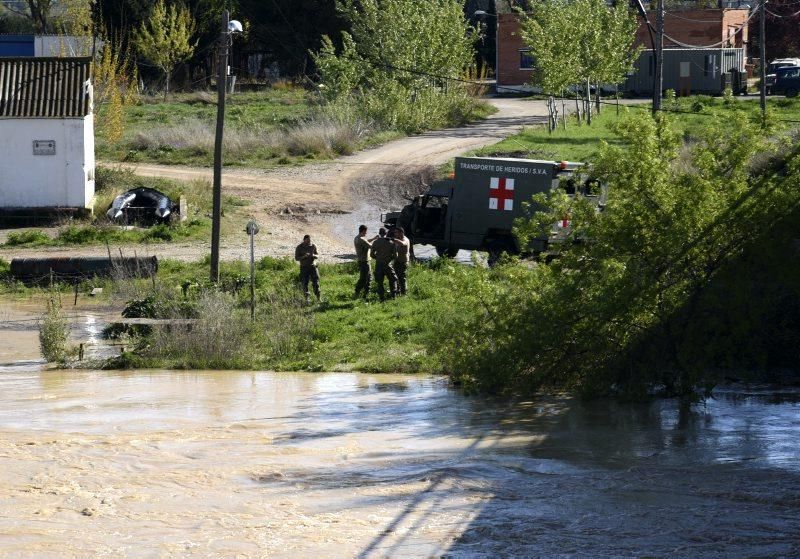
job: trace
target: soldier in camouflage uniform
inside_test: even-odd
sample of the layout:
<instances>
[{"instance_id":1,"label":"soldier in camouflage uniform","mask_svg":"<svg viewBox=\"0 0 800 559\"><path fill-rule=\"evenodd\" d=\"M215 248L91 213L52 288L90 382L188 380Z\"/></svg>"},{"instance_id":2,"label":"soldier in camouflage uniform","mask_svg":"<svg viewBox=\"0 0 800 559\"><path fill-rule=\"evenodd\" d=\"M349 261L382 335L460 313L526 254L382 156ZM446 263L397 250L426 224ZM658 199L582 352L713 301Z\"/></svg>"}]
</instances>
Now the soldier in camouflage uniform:
<instances>
[{"instance_id":1,"label":"soldier in camouflage uniform","mask_svg":"<svg viewBox=\"0 0 800 559\"><path fill-rule=\"evenodd\" d=\"M315 245L311 243L310 235L305 235L301 244L296 247L295 254L295 260L299 262L300 268L300 280L305 297L306 303L310 303L309 285L309 281L312 283L315 296L320 300L319 277L317 266L318 253Z\"/></svg>"},{"instance_id":2,"label":"soldier in camouflage uniform","mask_svg":"<svg viewBox=\"0 0 800 559\"><path fill-rule=\"evenodd\" d=\"M385 299L384 284L384 278L388 277L389 283L390 295L393 299L396 295L396 291L397 277L393 268L392 263L397 253L396 246L394 241L386 237L386 231L383 227L379 229L379 238L373 242L370 252L371 256L376 260L375 271L375 278L377 285L378 294L382 303Z\"/></svg>"},{"instance_id":3,"label":"soldier in camouflage uniform","mask_svg":"<svg viewBox=\"0 0 800 559\"><path fill-rule=\"evenodd\" d=\"M367 229L367 225L360 225L358 234L354 239L354 245L359 268L359 279L355 287L355 296L357 299L363 290L363 297L366 301L370 291L372 276L370 266L370 250L373 242L377 237L370 239L366 239Z\"/></svg>"},{"instance_id":4,"label":"soldier in camouflage uniform","mask_svg":"<svg viewBox=\"0 0 800 559\"><path fill-rule=\"evenodd\" d=\"M394 240L397 253L394 262L394 267L398 281L398 293L401 295L406 295L407 287L407 271L409 260L411 246L410 241L404 234L404 229L401 227L397 227L394 232Z\"/></svg>"}]
</instances>

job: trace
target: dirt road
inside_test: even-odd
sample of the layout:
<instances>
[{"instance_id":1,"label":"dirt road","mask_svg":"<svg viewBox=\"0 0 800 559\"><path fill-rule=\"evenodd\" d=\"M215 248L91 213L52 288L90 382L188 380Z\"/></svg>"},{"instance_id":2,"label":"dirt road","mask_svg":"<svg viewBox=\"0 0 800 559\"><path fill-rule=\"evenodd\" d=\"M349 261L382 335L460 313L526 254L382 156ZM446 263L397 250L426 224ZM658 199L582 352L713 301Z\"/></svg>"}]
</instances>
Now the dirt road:
<instances>
[{"instance_id":1,"label":"dirt road","mask_svg":"<svg viewBox=\"0 0 800 559\"><path fill-rule=\"evenodd\" d=\"M262 225L262 233L258 238L257 257L288 255L305 232L310 233L328 261L349 258L352 252L351 238L358 223L364 221L377 228L381 210L399 204L392 192L372 189L385 174L411 172L443 164L456 155L496 142L528 126L542 122L547 114L544 102L521 99L491 99L499 111L486 120L465 127L433 131L399 140L327 163L265 170L243 169L226 169L223 174L223 192L251 202L247 209ZM126 165L140 175L163 177L178 180L212 180L212 170L208 168L143 164ZM208 245L195 242L151 245L142 249L161 257L195 260L208 253ZM25 255L104 255L107 248L99 247L23 249L0 249L0 257L7 259ZM229 237L222 240L221 255L223 259L244 259L247 253L243 234L241 239Z\"/></svg>"}]
</instances>

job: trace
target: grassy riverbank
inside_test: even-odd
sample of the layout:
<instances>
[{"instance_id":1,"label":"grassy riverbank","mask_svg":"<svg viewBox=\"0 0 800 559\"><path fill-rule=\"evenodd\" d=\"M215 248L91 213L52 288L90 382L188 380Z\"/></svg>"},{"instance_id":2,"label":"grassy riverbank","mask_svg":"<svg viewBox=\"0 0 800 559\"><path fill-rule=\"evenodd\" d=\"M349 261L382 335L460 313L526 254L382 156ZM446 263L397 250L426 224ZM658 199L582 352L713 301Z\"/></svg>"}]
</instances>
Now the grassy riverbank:
<instances>
[{"instance_id":1,"label":"grassy riverbank","mask_svg":"<svg viewBox=\"0 0 800 559\"><path fill-rule=\"evenodd\" d=\"M256 319L250 320L249 269L245 262L223 262L219 287L212 287L208 281L208 262L160 261L157 280L120 278L88 280L78 284L81 298L94 287L103 287L102 303L128 308L123 314L129 317L162 318L187 318L197 320L190 326L131 328L121 338L129 351L106 365L113 368L198 368L392 372L441 372L443 367L435 351L448 336L446 326L452 313L465 312L458 286L479 275L477 269L437 259L410 267L408 295L380 304L374 292L367 302L352 297L358 273L354 263L320 265L323 302L305 305L297 284L298 275L295 261L265 257L256 263ZM50 288L25 286L9 280L7 263L0 262L0 282L3 298L47 300ZM55 286L66 297L70 297L74 286L66 283Z\"/></svg>"}]
</instances>

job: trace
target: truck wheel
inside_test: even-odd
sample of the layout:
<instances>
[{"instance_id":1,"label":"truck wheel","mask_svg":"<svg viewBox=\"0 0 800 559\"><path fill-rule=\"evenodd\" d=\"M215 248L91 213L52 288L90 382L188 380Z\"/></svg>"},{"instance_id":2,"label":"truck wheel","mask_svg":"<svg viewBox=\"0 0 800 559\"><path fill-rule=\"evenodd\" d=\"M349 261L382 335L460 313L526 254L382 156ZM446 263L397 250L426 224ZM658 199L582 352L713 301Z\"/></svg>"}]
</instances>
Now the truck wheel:
<instances>
[{"instance_id":1,"label":"truck wheel","mask_svg":"<svg viewBox=\"0 0 800 559\"><path fill-rule=\"evenodd\" d=\"M797 96L798 94L798 90L794 88L788 88L785 93L786 97L792 98Z\"/></svg>"},{"instance_id":2,"label":"truck wheel","mask_svg":"<svg viewBox=\"0 0 800 559\"><path fill-rule=\"evenodd\" d=\"M440 246L436 246L435 249L438 256L444 258L444 257L453 258L457 255L459 249L452 247Z\"/></svg>"}]
</instances>

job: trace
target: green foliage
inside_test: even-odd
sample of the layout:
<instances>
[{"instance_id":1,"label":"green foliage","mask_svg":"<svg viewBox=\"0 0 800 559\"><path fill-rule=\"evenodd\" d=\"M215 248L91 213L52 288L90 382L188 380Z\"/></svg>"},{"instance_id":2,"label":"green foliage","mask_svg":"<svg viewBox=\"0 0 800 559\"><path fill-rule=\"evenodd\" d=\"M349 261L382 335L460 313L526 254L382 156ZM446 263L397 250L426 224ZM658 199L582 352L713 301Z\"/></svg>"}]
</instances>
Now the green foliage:
<instances>
[{"instance_id":1,"label":"green foliage","mask_svg":"<svg viewBox=\"0 0 800 559\"><path fill-rule=\"evenodd\" d=\"M197 43L191 41L196 29L196 25L191 13L186 7L180 4L171 4L167 6L163 0L159 0L153 7L148 19L142 22L134 34L134 41L137 51L145 58L161 69L165 75L165 92L169 93L170 76L175 66L191 57Z\"/></svg>"},{"instance_id":2,"label":"green foliage","mask_svg":"<svg viewBox=\"0 0 800 559\"><path fill-rule=\"evenodd\" d=\"M56 297L52 295L47 300L46 313L42 316L39 327L39 337L40 347L43 357L49 362L64 362L68 356L69 348L68 342L69 332L69 325L62 311L60 303Z\"/></svg>"},{"instance_id":3,"label":"green foliage","mask_svg":"<svg viewBox=\"0 0 800 559\"><path fill-rule=\"evenodd\" d=\"M352 33L342 33L342 49L338 53L330 37L323 37L322 48L314 57L322 78L321 92L328 101L351 100L355 94L366 118L377 122L380 127L412 132L448 125L463 118L463 114L470 111L471 100L468 91L458 83L446 78L460 78L472 64L473 47L477 32L465 21L462 4L454 0L367 0L359 2L343 0L337 5L352 24Z\"/></svg>"},{"instance_id":4,"label":"green foliage","mask_svg":"<svg viewBox=\"0 0 800 559\"><path fill-rule=\"evenodd\" d=\"M534 85L541 86L546 93L561 95L571 84L597 83L618 84L631 69L639 51L633 45L637 27L636 16L625 3L618 3L612 8L604 0L538 0L532 4L530 12L522 12L522 36L535 58L537 71L533 75Z\"/></svg>"},{"instance_id":5,"label":"green foliage","mask_svg":"<svg viewBox=\"0 0 800 559\"><path fill-rule=\"evenodd\" d=\"M28 246L37 246L50 244L51 238L41 231L37 230L28 230L26 231L9 233L5 243L6 246L19 246L23 245Z\"/></svg>"},{"instance_id":6,"label":"green foliage","mask_svg":"<svg viewBox=\"0 0 800 559\"><path fill-rule=\"evenodd\" d=\"M800 180L800 150L790 142L767 143L757 123L740 111L729 116L731 122L698 130L693 149L681 148L680 135L666 116L655 120L643 113L621 121L614 129L626 146L603 146L597 158L595 172L610 186L606 210L598 215L579 199L571 200L555 193L543 201L552 211L538 214L538 226L557 221L568 203L573 225L572 238L584 236L590 241L573 245L557 261L530 269L510 264L486 275L464 304L479 311L462 315L445 327L456 334L445 347L449 369L463 382L488 391L528 391L543 386L566 387L593 394L616 390L641 395L657 386L671 394L690 394L695 388L712 386L730 363L731 338L739 344L734 354L748 364L780 362L800 333L799 321L783 320L789 326L778 342L761 334L762 319L775 317L798 289L798 266L780 274L787 284L763 275L753 262L764 262L760 255L777 222L790 223L800 203L793 186ZM726 304L725 293L738 293L736 306ZM535 232L537 222L526 227Z\"/></svg>"}]
</instances>

